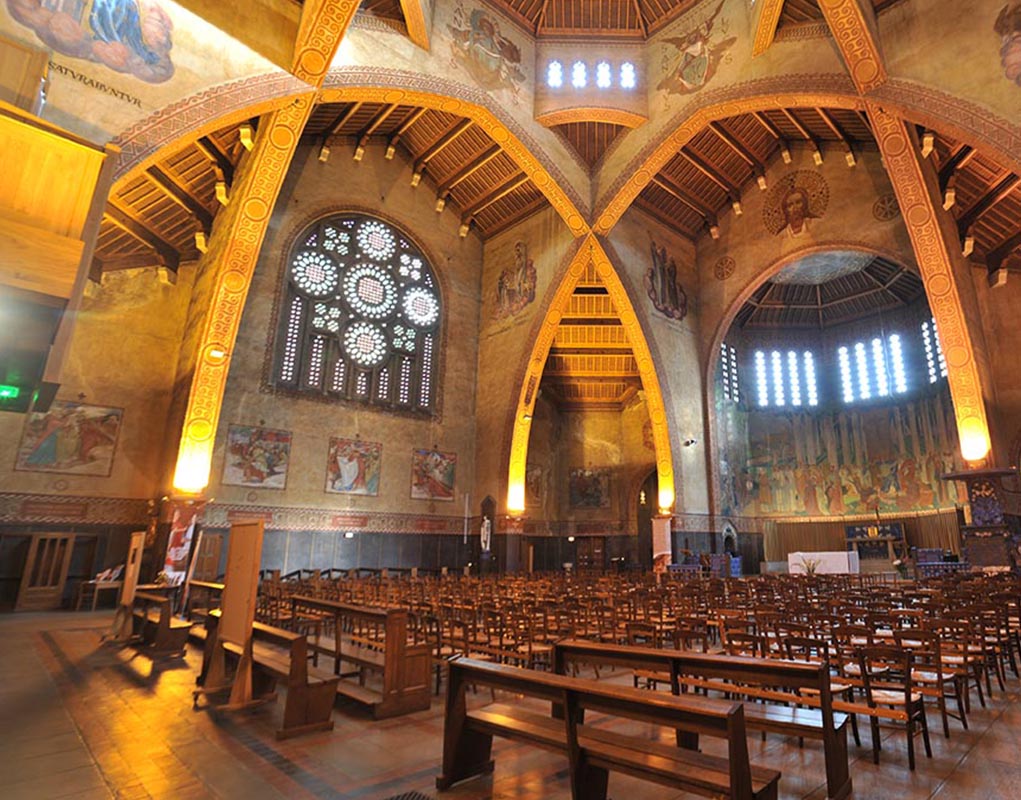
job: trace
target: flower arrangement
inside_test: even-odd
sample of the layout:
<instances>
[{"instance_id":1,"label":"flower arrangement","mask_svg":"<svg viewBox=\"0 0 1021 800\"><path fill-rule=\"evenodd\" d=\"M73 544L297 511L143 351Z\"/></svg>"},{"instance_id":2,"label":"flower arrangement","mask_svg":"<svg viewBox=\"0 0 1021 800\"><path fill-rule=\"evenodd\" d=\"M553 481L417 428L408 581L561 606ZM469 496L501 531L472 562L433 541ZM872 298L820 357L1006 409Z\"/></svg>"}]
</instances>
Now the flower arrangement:
<instances>
[{"instance_id":1,"label":"flower arrangement","mask_svg":"<svg viewBox=\"0 0 1021 800\"><path fill-rule=\"evenodd\" d=\"M802 565L807 575L814 575L820 563L819 559L815 559L802 557Z\"/></svg>"},{"instance_id":2,"label":"flower arrangement","mask_svg":"<svg viewBox=\"0 0 1021 800\"><path fill-rule=\"evenodd\" d=\"M908 573L908 567L905 561L900 558L898 558L892 561L892 565L896 570L901 578L906 578Z\"/></svg>"}]
</instances>

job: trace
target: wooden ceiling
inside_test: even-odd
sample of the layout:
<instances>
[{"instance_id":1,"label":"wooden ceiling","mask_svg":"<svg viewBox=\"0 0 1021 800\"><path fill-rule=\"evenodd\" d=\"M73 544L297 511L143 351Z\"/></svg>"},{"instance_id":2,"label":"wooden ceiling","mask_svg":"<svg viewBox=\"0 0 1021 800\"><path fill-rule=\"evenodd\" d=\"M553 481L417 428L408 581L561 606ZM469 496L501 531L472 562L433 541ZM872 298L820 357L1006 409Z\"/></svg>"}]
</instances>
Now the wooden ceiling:
<instances>
[{"instance_id":1,"label":"wooden ceiling","mask_svg":"<svg viewBox=\"0 0 1021 800\"><path fill-rule=\"evenodd\" d=\"M782 109L740 115L712 123L689 141L657 174L636 200L636 206L693 240L714 229L723 213L736 213L741 194L763 176L767 166L797 143L816 149L826 158L845 158L847 153L864 148L876 149L866 118L859 112L840 109Z\"/></svg>"},{"instance_id":2,"label":"wooden ceiling","mask_svg":"<svg viewBox=\"0 0 1021 800\"><path fill-rule=\"evenodd\" d=\"M786 27L823 22L824 17L817 0L785 0L777 26L778 31ZM901 1L899 0L871 0L877 14Z\"/></svg>"},{"instance_id":3,"label":"wooden ceiling","mask_svg":"<svg viewBox=\"0 0 1021 800\"><path fill-rule=\"evenodd\" d=\"M358 11L372 17L392 22L396 22L405 25L405 20L400 0L361 0Z\"/></svg>"},{"instance_id":4,"label":"wooden ceiling","mask_svg":"<svg viewBox=\"0 0 1021 800\"><path fill-rule=\"evenodd\" d=\"M490 5L504 12L521 26L536 36L587 36L644 38L660 29L697 4L701 0L486 0Z\"/></svg>"},{"instance_id":5,"label":"wooden ceiling","mask_svg":"<svg viewBox=\"0 0 1021 800\"><path fill-rule=\"evenodd\" d=\"M742 307L735 318L735 324L742 328L810 328L823 329L912 304L924 296L924 288L918 275L883 258L875 257L861 269L820 283L786 282L781 275L762 284Z\"/></svg>"},{"instance_id":6,"label":"wooden ceiling","mask_svg":"<svg viewBox=\"0 0 1021 800\"><path fill-rule=\"evenodd\" d=\"M553 128L579 156L590 170L597 164L605 153L618 137L627 133L629 129L625 126L601 122L578 122L558 125Z\"/></svg>"},{"instance_id":7,"label":"wooden ceiling","mask_svg":"<svg viewBox=\"0 0 1021 800\"><path fill-rule=\"evenodd\" d=\"M540 386L546 396L562 411L622 410L637 394L642 387L636 359L618 313L594 266L590 262L576 286L568 308L562 317L547 360Z\"/></svg>"}]
</instances>

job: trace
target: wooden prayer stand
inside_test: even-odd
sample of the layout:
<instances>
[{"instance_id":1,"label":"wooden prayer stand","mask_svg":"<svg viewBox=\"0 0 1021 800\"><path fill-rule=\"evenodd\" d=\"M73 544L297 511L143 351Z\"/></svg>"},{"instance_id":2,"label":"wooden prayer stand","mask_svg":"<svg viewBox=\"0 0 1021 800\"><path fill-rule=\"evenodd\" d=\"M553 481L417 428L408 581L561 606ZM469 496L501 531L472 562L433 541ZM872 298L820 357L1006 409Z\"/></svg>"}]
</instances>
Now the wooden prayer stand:
<instances>
[{"instance_id":1,"label":"wooden prayer stand","mask_svg":"<svg viewBox=\"0 0 1021 800\"><path fill-rule=\"evenodd\" d=\"M125 642L133 635L133 609L136 590L141 567L146 531L137 531L132 533L125 565L121 590L117 609L110 633L106 637L108 641Z\"/></svg>"},{"instance_id":2,"label":"wooden prayer stand","mask_svg":"<svg viewBox=\"0 0 1021 800\"><path fill-rule=\"evenodd\" d=\"M217 710L237 710L251 707L276 699L273 693L254 699L252 671L253 624L255 619L264 521L236 522L231 525L220 618L213 634L213 641L207 643L210 660L203 686L193 692L196 705L200 697L221 694L230 689L229 699L226 704L209 706ZM228 677L225 648L228 644L241 651L233 681Z\"/></svg>"}]
</instances>

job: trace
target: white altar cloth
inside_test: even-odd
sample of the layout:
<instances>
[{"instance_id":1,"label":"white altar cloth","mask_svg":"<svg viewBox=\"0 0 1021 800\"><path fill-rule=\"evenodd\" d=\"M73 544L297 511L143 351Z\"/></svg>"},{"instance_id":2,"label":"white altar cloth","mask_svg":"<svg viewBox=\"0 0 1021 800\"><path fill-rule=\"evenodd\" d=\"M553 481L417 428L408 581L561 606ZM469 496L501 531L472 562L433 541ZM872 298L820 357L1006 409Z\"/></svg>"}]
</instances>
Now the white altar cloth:
<instances>
[{"instance_id":1,"label":"white altar cloth","mask_svg":"<svg viewBox=\"0 0 1021 800\"><path fill-rule=\"evenodd\" d=\"M853 551L832 551L828 552L796 552L788 554L788 570L790 574L806 574L811 571L806 567L815 564L815 574L857 574L860 570L858 553Z\"/></svg>"}]
</instances>

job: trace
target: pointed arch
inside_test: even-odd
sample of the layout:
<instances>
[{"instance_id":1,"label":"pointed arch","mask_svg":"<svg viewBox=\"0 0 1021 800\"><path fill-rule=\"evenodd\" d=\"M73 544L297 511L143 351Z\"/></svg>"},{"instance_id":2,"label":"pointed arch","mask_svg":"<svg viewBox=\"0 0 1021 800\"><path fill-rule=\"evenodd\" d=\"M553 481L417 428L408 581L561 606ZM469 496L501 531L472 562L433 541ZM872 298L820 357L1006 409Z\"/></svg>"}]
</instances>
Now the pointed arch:
<instances>
[{"instance_id":1,"label":"pointed arch","mask_svg":"<svg viewBox=\"0 0 1021 800\"><path fill-rule=\"evenodd\" d=\"M628 294L608 255L596 237L590 234L584 241L568 268L548 307L528 361L514 417L508 472L507 508L512 513L521 513L525 507L525 473L532 416L544 367L562 317L567 309L576 285L588 264L593 263L617 311L634 353L646 398L652 429L657 472L659 480L659 507L665 509L673 508L675 497L673 463L666 409L651 351Z\"/></svg>"}]
</instances>

